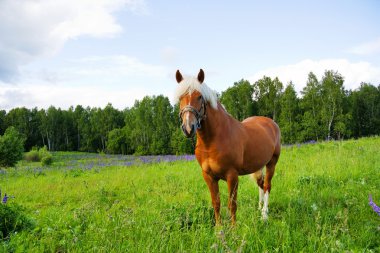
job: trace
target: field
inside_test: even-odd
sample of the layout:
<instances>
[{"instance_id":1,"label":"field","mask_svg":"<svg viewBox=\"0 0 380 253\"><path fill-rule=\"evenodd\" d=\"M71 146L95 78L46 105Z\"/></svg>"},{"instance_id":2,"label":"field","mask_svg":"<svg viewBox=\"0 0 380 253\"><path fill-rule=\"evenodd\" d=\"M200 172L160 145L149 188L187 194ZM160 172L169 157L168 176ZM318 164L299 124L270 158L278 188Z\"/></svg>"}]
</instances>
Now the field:
<instances>
[{"instance_id":1,"label":"field","mask_svg":"<svg viewBox=\"0 0 380 253\"><path fill-rule=\"evenodd\" d=\"M24 207L25 214L33 220L33 228L12 234L9 238L0 242L0 251L9 252L380 252L380 216L369 206L368 195L372 194L374 202L380 205L380 137L347 141L309 144L284 147L272 184L269 208L269 220L266 224L259 218L257 185L247 176L240 178L236 227L230 227L227 206L227 188L225 182L220 181L221 193L223 226L214 228L210 196L201 174L200 168L192 156L176 157L141 157L72 153L54 153L54 165L42 168L39 163L20 162L15 169L0 170L0 189L12 196L6 205L20 205Z\"/></svg>"}]
</instances>

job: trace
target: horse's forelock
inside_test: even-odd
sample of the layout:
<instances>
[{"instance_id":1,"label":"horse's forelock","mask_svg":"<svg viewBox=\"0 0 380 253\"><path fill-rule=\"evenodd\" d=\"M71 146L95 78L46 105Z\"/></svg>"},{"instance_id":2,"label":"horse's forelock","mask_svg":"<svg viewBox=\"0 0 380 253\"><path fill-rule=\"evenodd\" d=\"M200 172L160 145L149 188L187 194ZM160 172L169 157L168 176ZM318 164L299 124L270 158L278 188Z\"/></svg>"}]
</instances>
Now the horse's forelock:
<instances>
[{"instance_id":1,"label":"horse's forelock","mask_svg":"<svg viewBox=\"0 0 380 253\"><path fill-rule=\"evenodd\" d=\"M185 77L178 85L175 94L175 101L179 101L181 97L187 94L191 94L192 92L196 91L200 92L206 101L209 102L212 108L217 109L217 99L216 92L211 89L204 83L201 84L195 77Z\"/></svg>"}]
</instances>

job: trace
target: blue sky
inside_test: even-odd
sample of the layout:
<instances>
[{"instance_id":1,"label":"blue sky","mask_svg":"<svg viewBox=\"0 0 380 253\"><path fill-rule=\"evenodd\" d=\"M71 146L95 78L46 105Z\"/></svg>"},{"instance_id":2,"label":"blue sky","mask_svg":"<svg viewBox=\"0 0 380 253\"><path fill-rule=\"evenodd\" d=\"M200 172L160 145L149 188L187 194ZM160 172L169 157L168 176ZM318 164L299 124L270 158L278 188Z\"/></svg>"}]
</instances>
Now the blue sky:
<instances>
[{"instance_id":1,"label":"blue sky","mask_svg":"<svg viewBox=\"0 0 380 253\"><path fill-rule=\"evenodd\" d=\"M77 105L103 107L109 102L119 109L132 106L135 100L145 96L163 94L171 99L176 85L174 74L178 68L185 74L196 75L201 67L206 73L205 82L216 91L221 92L243 78L253 83L265 75L273 77L278 76L285 85L292 80L298 92L305 86L308 72L313 71L320 79L326 69L336 70L345 77L345 88L355 90L363 81L376 85L380 83L380 3L375 1L175 1L123 0L52 0L2 0L0 4L0 109L8 110L19 106L45 108L52 105L66 109L71 105Z\"/></svg>"}]
</instances>

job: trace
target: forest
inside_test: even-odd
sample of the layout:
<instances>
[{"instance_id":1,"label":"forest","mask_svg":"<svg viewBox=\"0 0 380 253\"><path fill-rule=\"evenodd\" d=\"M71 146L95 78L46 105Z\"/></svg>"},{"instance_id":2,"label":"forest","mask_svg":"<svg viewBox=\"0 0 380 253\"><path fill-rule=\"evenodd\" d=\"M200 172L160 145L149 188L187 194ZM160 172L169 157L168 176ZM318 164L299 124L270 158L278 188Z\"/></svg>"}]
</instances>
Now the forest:
<instances>
[{"instance_id":1,"label":"forest","mask_svg":"<svg viewBox=\"0 0 380 253\"><path fill-rule=\"evenodd\" d=\"M132 107L121 110L114 108L111 103L103 108L84 107L80 105L73 106L65 110L51 106L47 109L32 108L15 108L8 111L0 110L0 135L3 135L7 128L13 126L21 135L24 140L25 152L33 148L46 146L50 151L73 151L100 152L116 154L156 155L165 154L188 154L194 152L191 140L185 138L179 128L180 122L178 115L179 110L178 105L171 105L168 97L160 96L147 96L140 100L136 101ZM375 86L369 83L361 83L359 88L355 90L346 90L344 86L344 77L336 71L326 70L320 81L313 72L309 72L307 82L298 96L292 81L285 86L278 78L264 77L254 83L242 79L218 95L221 102L232 116L239 120L255 115L263 115L271 118L279 124L282 132L282 144L289 144L328 140L337 140L376 135L380 135L380 85Z\"/></svg>"}]
</instances>

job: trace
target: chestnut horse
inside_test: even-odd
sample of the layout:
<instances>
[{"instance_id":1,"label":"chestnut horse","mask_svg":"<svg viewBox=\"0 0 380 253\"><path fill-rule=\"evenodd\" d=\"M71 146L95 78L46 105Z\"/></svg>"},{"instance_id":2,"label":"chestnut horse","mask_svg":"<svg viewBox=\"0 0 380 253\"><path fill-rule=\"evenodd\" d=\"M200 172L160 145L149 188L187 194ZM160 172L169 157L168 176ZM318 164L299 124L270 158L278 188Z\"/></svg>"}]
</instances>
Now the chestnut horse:
<instances>
[{"instance_id":1,"label":"chestnut horse","mask_svg":"<svg viewBox=\"0 0 380 253\"><path fill-rule=\"evenodd\" d=\"M220 201L218 181L221 179L227 181L229 195L228 200L228 206L230 211L232 225L236 222L238 175L252 174L259 187L259 208L262 213L262 219L267 220L268 216L268 209L269 195L271 188L271 180L274 174L276 164L280 155L280 130L277 124L270 118L256 116L248 118L240 122L229 115L217 99L216 93L203 83L204 79L204 73L202 68L197 77L183 77L178 69L176 73L176 79L179 84L175 95L180 104L180 117L182 121L182 130L186 137L191 138L196 134L197 138L195 153L196 158L202 169L203 177L210 191L215 215L216 224L220 224ZM266 172L264 178L262 170L266 165Z\"/></svg>"}]
</instances>

